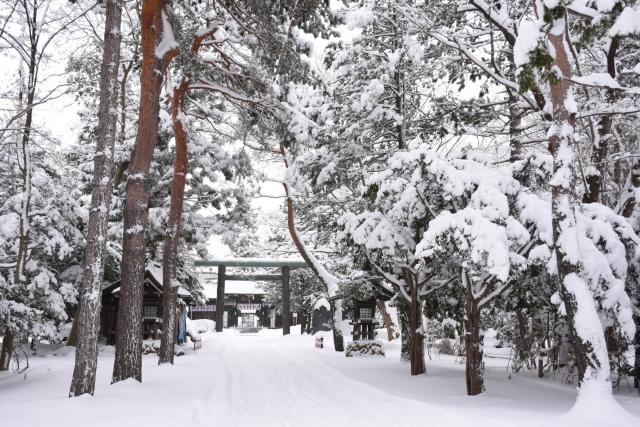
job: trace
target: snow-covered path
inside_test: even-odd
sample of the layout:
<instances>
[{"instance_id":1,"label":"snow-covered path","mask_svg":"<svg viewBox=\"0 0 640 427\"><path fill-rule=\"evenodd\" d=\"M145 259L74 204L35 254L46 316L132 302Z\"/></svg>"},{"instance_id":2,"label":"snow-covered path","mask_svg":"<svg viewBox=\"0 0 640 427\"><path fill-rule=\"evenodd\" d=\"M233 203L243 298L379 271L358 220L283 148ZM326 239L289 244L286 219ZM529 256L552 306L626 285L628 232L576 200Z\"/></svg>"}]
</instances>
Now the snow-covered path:
<instances>
[{"instance_id":1,"label":"snow-covered path","mask_svg":"<svg viewBox=\"0 0 640 427\"><path fill-rule=\"evenodd\" d=\"M194 405L194 425L211 425L213 413L218 425L235 425L239 426L258 425L339 425L348 419L351 426L370 426L373 419L380 423L375 425L420 425L424 423L426 412L442 421L441 425L460 425L462 420L451 411L437 408L425 408L425 404L391 395L345 376L338 371L320 362L321 352L300 353L295 336L279 339L260 339L256 337L225 337L213 347L213 361L227 373L217 380L218 385Z\"/></svg>"},{"instance_id":2,"label":"snow-covered path","mask_svg":"<svg viewBox=\"0 0 640 427\"><path fill-rule=\"evenodd\" d=\"M203 348L197 352L187 351L187 356L176 358L176 366L157 366L157 357L150 355L143 358L143 384L131 381L109 386L113 359L111 347L102 348L95 397L66 398L73 365L73 354L34 359L26 377L0 378L0 426L54 427L97 426L155 426L430 426L556 426L578 425L582 427L608 425L602 419L615 420L615 426L640 426L640 419L621 413L602 414L604 409L595 405L592 411L579 417L564 414L576 399L573 387L523 376L509 380L505 375L503 366L487 364L487 392L475 397L465 396L462 366L447 357L427 362L428 376L409 377L407 364L398 361L397 344L387 343L387 357L349 359L329 348L321 350L313 347L313 337L296 335L281 337L273 330L257 336L246 336L232 331L207 336ZM617 399L630 412L640 415L640 397L618 394Z\"/></svg>"}]
</instances>

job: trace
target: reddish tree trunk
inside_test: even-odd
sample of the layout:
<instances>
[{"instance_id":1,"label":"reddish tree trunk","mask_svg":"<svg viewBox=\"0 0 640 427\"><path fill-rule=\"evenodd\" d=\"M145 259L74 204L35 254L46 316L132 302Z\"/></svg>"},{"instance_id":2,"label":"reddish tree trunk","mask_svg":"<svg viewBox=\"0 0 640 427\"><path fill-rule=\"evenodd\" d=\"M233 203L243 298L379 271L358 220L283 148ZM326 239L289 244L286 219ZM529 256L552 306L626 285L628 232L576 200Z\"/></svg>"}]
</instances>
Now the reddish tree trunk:
<instances>
[{"instance_id":1,"label":"reddish tree trunk","mask_svg":"<svg viewBox=\"0 0 640 427\"><path fill-rule=\"evenodd\" d=\"M116 382L131 378L141 381L142 343L142 310L143 280L145 268L146 242L145 232L147 227L149 190L147 182L150 165L157 140L158 126L159 102L164 72L176 52L172 51L165 53L163 58L157 58L156 47L163 37L163 17L166 0L145 0L142 6L141 21L141 40L142 60L140 104L136 144L129 163L123 221L124 229L120 300L117 326L116 349L112 382Z\"/></svg>"},{"instance_id":2,"label":"reddish tree trunk","mask_svg":"<svg viewBox=\"0 0 640 427\"><path fill-rule=\"evenodd\" d=\"M570 326L575 360L581 382L586 369L586 350L581 338L575 334L575 314L578 307L574 297L565 287L564 280L568 275L577 271L577 266L571 263L558 242L564 227L571 227L575 222L572 197L573 183L564 183L560 182L552 185L552 226L558 274L560 281L560 295L565 305L568 322ZM554 176L564 169L569 171L569 180L574 176L572 164L566 164L566 153L559 157L559 150L563 144L565 149L573 151L573 142L570 135L561 136L561 132L565 133L565 127L575 127L575 116L567 110L566 104L571 88L571 68L564 41L565 35L563 31L561 34L549 34L549 39L555 50L554 66L562 73L562 77L558 77L551 85L551 96L553 108L553 132L550 132L548 146L549 152L554 156Z\"/></svg>"},{"instance_id":3,"label":"reddish tree trunk","mask_svg":"<svg viewBox=\"0 0 640 427\"><path fill-rule=\"evenodd\" d=\"M159 356L159 364L166 363L174 363L174 349L176 337L176 313L178 285L176 281L176 260L179 243L186 178L188 167L188 153L187 148L188 140L183 110L184 99L188 86L188 78L184 78L174 92L171 107L176 146L176 157L174 163L174 168L171 192L170 208L167 227L167 231L164 244L163 263L163 320L161 346Z\"/></svg>"}]
</instances>

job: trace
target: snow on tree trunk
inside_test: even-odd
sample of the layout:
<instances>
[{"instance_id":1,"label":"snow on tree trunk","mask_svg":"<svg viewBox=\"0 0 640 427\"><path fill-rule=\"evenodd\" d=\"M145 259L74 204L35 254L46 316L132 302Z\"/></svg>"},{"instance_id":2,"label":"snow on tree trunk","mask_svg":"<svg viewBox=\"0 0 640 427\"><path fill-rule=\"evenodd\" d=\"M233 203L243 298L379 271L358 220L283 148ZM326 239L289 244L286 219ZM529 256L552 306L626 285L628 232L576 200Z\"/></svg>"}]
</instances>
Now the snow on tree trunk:
<instances>
[{"instance_id":1,"label":"snow on tree trunk","mask_svg":"<svg viewBox=\"0 0 640 427\"><path fill-rule=\"evenodd\" d=\"M587 186L586 191L583 197L583 202L588 203L595 203L600 201L601 197L602 187L607 165L606 161L612 136L612 132L613 118L611 114L603 114L600 118L595 132L591 160L592 165L587 172L585 177ZM615 59L616 52L619 45L619 37L613 37L607 51L607 72L612 79L616 78ZM608 89L605 96L609 102L613 103L616 97L615 91Z\"/></svg>"},{"instance_id":2,"label":"snow on tree trunk","mask_svg":"<svg viewBox=\"0 0 640 427\"><path fill-rule=\"evenodd\" d=\"M163 256L163 319L161 345L159 355L159 364L174 362L174 349L176 337L176 317L178 284L176 278L176 259L180 237L185 185L188 168L188 154L187 147L188 141L186 117L183 112L184 99L188 88L189 80L185 76L173 95L171 109L176 145L176 155L172 182L170 206Z\"/></svg>"},{"instance_id":3,"label":"snow on tree trunk","mask_svg":"<svg viewBox=\"0 0 640 427\"><path fill-rule=\"evenodd\" d=\"M560 74L551 77L551 96L553 112L553 122L548 134L548 149L553 156L552 199L552 219L553 239L557 265L557 271L560 281L560 296L564 304L564 309L572 329L573 352L578 370L580 382L594 381L598 382L607 381L609 370L609 362L603 330L591 290L586 282L577 273L579 269L578 264L581 260L578 244L578 232L576 225L574 192L575 176L574 166L575 158L573 137L575 118L574 103L571 88L571 68L567 51L564 19L559 19L554 24L548 36L554 51L554 70Z\"/></svg>"},{"instance_id":4,"label":"snow on tree trunk","mask_svg":"<svg viewBox=\"0 0 640 427\"><path fill-rule=\"evenodd\" d=\"M399 295L397 299L397 304L398 320L400 325L401 335L401 350L400 355L401 361L409 361L411 357L409 333L409 315L410 309L409 304L403 296Z\"/></svg>"},{"instance_id":5,"label":"snow on tree trunk","mask_svg":"<svg viewBox=\"0 0 640 427\"><path fill-rule=\"evenodd\" d=\"M474 298L470 280L466 271L463 271L463 282L466 283L466 293L464 327L465 346L466 356L466 383L468 395L476 395L484 392L483 369L483 350L480 332L480 310L478 306L478 301Z\"/></svg>"},{"instance_id":6,"label":"snow on tree trunk","mask_svg":"<svg viewBox=\"0 0 640 427\"><path fill-rule=\"evenodd\" d=\"M107 232L113 185L113 162L116 134L118 87L118 66L120 58L121 32L121 17L122 7L121 0L107 0L106 7L105 30L103 55L101 68L100 101L98 117L98 136L94 161L94 173L92 181L92 197L87 230L87 243L85 251L85 262L79 303L74 323L77 344L74 371L69 394L74 397L87 393L94 395L98 353L97 345L100 323L101 297L106 252Z\"/></svg>"},{"instance_id":7,"label":"snow on tree trunk","mask_svg":"<svg viewBox=\"0 0 640 427\"><path fill-rule=\"evenodd\" d=\"M391 317L388 312L384 301L378 299L376 302L377 306L380 311L385 323L386 329L387 329L388 341L391 341L395 338L394 333L394 326Z\"/></svg>"},{"instance_id":8,"label":"snow on tree trunk","mask_svg":"<svg viewBox=\"0 0 640 427\"><path fill-rule=\"evenodd\" d=\"M19 146L20 148L18 165L22 175L22 194L20 200L19 233L18 246L18 250L16 258L16 266L14 276L14 284L22 286L26 285L25 267L29 256L29 235L30 229L29 212L30 208L32 185L31 178L31 165L30 140L33 118L36 77L38 67L37 50L37 43L32 41L30 45L28 72L26 90L26 102L24 106L26 113L24 125L22 131L22 136ZM24 77L21 70L21 76L19 102L22 103L22 92L25 88L24 81Z\"/></svg>"},{"instance_id":9,"label":"snow on tree trunk","mask_svg":"<svg viewBox=\"0 0 640 427\"><path fill-rule=\"evenodd\" d=\"M171 28L164 12L166 0L145 0L142 6L141 21L141 47L142 53L141 90L137 137L135 145L128 168L128 177L123 215L123 248L119 310L117 322L116 350L112 380L113 383L131 378L141 381L142 346L142 303L146 248L146 231L148 219L148 201L150 196L149 187L147 182L150 165L157 140L159 107L159 101L164 73L168 65L177 52Z\"/></svg>"}]
</instances>

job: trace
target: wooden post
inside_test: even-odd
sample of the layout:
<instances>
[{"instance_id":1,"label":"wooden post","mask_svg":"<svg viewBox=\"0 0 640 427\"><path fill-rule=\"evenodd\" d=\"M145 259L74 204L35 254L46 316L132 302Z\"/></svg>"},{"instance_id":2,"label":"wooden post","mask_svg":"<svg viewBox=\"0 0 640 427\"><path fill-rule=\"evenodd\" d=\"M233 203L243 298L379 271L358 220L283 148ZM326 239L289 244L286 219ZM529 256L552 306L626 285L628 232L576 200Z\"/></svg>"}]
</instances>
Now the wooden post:
<instances>
[{"instance_id":1,"label":"wooden post","mask_svg":"<svg viewBox=\"0 0 640 427\"><path fill-rule=\"evenodd\" d=\"M289 277L290 267L284 266L282 269L282 313L283 335L287 335L290 334L290 298Z\"/></svg>"},{"instance_id":2,"label":"wooden post","mask_svg":"<svg viewBox=\"0 0 640 427\"><path fill-rule=\"evenodd\" d=\"M217 298L216 301L216 332L223 332L224 310L225 286L225 271L226 269L224 265L220 265L218 268Z\"/></svg>"}]
</instances>

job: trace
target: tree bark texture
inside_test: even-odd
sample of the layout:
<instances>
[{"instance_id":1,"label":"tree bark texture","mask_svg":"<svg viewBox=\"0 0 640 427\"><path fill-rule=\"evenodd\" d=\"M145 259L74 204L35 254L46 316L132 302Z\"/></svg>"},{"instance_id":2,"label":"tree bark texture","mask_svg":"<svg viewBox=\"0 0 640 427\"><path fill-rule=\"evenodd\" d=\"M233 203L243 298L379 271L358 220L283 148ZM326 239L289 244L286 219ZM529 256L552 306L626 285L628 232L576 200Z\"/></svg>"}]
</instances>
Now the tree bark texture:
<instances>
[{"instance_id":1,"label":"tree bark texture","mask_svg":"<svg viewBox=\"0 0 640 427\"><path fill-rule=\"evenodd\" d=\"M409 325L410 309L408 301L401 295L399 295L396 302L397 306L398 320L400 324L401 338L401 351L400 355L401 361L409 361L411 357L410 344L410 329Z\"/></svg>"},{"instance_id":2,"label":"tree bark texture","mask_svg":"<svg viewBox=\"0 0 640 427\"><path fill-rule=\"evenodd\" d=\"M174 362L174 349L176 338L176 317L178 284L176 278L176 259L179 245L186 177L188 170L188 138L183 107L189 80L185 77L174 91L172 99L171 109L176 147L176 157L174 161L174 168L172 181L169 216L164 244L163 261L163 319L161 345L159 355L159 364Z\"/></svg>"},{"instance_id":3,"label":"tree bark texture","mask_svg":"<svg viewBox=\"0 0 640 427\"><path fill-rule=\"evenodd\" d=\"M148 202L150 194L147 182L150 165L157 140L158 127L159 101L164 73L170 61L177 52L173 51L166 52L162 58L157 57L156 48L163 36L163 17L166 0L145 0L142 5L141 22L141 41L142 59L140 104L136 144L129 163L123 221L124 226L120 300L117 326L116 349L112 383L131 378L141 381L142 343L142 303L146 248L146 234L148 215Z\"/></svg>"},{"instance_id":4,"label":"tree bark texture","mask_svg":"<svg viewBox=\"0 0 640 427\"><path fill-rule=\"evenodd\" d=\"M385 302L381 300L377 300L376 303L383 317L386 326L388 337L388 341L392 341L395 338L394 333L394 326L391 317L388 312L386 308Z\"/></svg>"},{"instance_id":5,"label":"tree bark texture","mask_svg":"<svg viewBox=\"0 0 640 427\"><path fill-rule=\"evenodd\" d=\"M97 345L100 323L101 300L105 261L108 223L113 187L113 168L116 133L118 89L118 66L120 58L122 0L107 0L106 5L105 31L100 86L100 100L98 118L98 138L96 144L96 153L94 157L94 172L92 180L92 197L87 230L87 241L82 283L78 307L69 341L76 339L76 349L74 371L69 394L74 397L87 393L94 395L98 352Z\"/></svg>"},{"instance_id":6,"label":"tree bark texture","mask_svg":"<svg viewBox=\"0 0 640 427\"><path fill-rule=\"evenodd\" d=\"M404 269L405 283L407 283L410 292L409 311L409 347L410 355L411 375L418 375L426 373L424 355L424 332L423 332L421 303L419 297L417 279L414 274L406 269Z\"/></svg>"},{"instance_id":7,"label":"tree bark texture","mask_svg":"<svg viewBox=\"0 0 640 427\"><path fill-rule=\"evenodd\" d=\"M600 117L597 127L597 130L592 151L591 158L592 167L586 175L587 188L583 197L583 202L588 203L595 203L600 201L604 176L606 172L606 161L612 136L613 115L605 114ZM616 76L615 58L619 44L619 37L612 37L607 53L607 72L614 80ZM606 90L606 97L609 102L613 102L617 96L613 90Z\"/></svg>"},{"instance_id":8,"label":"tree bark texture","mask_svg":"<svg viewBox=\"0 0 640 427\"><path fill-rule=\"evenodd\" d=\"M6 328L4 334L2 346L0 352L0 371L8 370L9 368L10 360L11 356L11 352L13 348L13 332L8 328Z\"/></svg>"},{"instance_id":9,"label":"tree bark texture","mask_svg":"<svg viewBox=\"0 0 640 427\"><path fill-rule=\"evenodd\" d=\"M594 344L590 340L601 341L597 347L605 347L604 332L589 331L588 337L577 333L576 314L579 308L582 312L581 317L600 324L595 305L583 304L579 307L574 295L575 289L571 289L569 285L585 288L589 286L578 275L578 266L572 262L565 250L572 250L562 247L562 240L571 239L571 234L576 233L575 202L574 190L575 174L573 163L575 152L572 131L575 125L575 113L567 109L568 101L571 96L571 67L566 48L564 31L557 33L552 32L549 33L549 40L555 51L554 66L561 74L551 81L551 95L553 115L552 127L549 132L548 148L553 157L553 167L555 179L551 182L552 204L552 224L554 248L560 285L559 294L564 303L572 338L573 354L576 364L580 382L584 380L586 369L590 368L590 377L597 378L609 370L608 356L605 351L594 352ZM588 289L580 289L579 292L592 292Z\"/></svg>"},{"instance_id":10,"label":"tree bark texture","mask_svg":"<svg viewBox=\"0 0 640 427\"><path fill-rule=\"evenodd\" d=\"M483 371L483 357L482 344L480 334L480 311L477 302L474 298L468 284L467 286L465 307L466 315L464 320L465 332L466 368L466 383L468 395L476 395L484 392Z\"/></svg>"}]
</instances>

